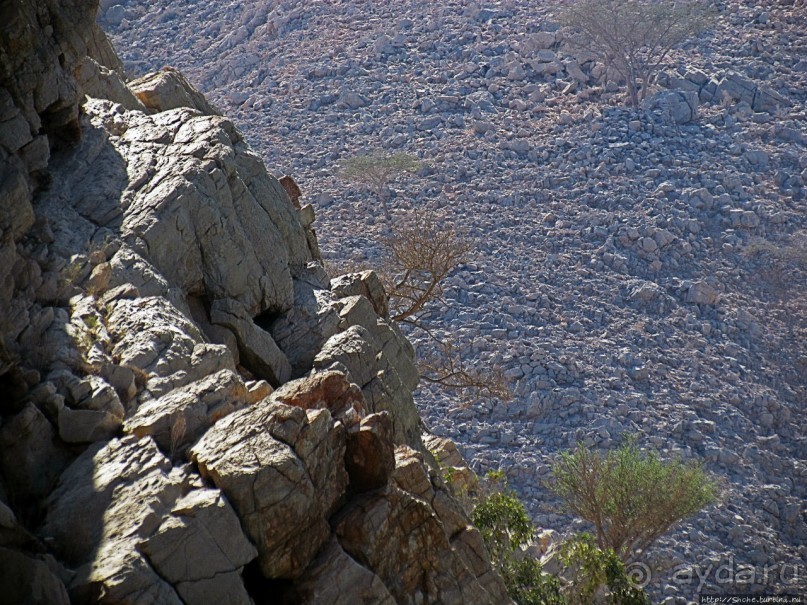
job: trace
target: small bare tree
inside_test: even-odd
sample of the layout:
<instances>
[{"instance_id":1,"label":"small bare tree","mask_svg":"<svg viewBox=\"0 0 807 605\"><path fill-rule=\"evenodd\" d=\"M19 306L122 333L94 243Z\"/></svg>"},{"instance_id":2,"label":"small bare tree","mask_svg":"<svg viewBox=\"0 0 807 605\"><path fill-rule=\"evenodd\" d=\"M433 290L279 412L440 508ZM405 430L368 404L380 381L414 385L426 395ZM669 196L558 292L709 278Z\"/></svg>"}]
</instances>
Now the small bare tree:
<instances>
[{"instance_id":1,"label":"small bare tree","mask_svg":"<svg viewBox=\"0 0 807 605\"><path fill-rule=\"evenodd\" d=\"M493 396L506 400L512 397L502 372L497 368L485 368L485 372L479 372L464 360L452 338L429 328L423 321L436 303L443 302L443 281L465 261L473 246L465 233L448 226L448 222L432 212L416 214L412 219L400 222L392 227L391 234L382 241L388 255L379 272L388 294L391 319L408 325L428 336L429 345L420 347L418 365L422 380L428 383L473 393Z\"/></svg>"},{"instance_id":2,"label":"small bare tree","mask_svg":"<svg viewBox=\"0 0 807 605\"><path fill-rule=\"evenodd\" d=\"M425 329L421 324L418 328L427 332L432 342L429 352L421 355L417 363L421 378L425 382L447 388L460 390L470 393L495 397L503 401L512 400L512 393L502 370L498 367L487 367L482 371L469 365L458 351L455 342L449 337L438 337Z\"/></svg>"},{"instance_id":3,"label":"small bare tree","mask_svg":"<svg viewBox=\"0 0 807 605\"><path fill-rule=\"evenodd\" d=\"M712 13L705 0L568 0L559 11L558 16L561 22L579 32L574 43L582 49L589 51L608 68L615 70L626 82L630 105L638 107L673 48L710 25Z\"/></svg>"},{"instance_id":4,"label":"small bare tree","mask_svg":"<svg viewBox=\"0 0 807 605\"><path fill-rule=\"evenodd\" d=\"M442 222L438 223L434 214L421 213L408 220L400 222L393 227L392 234L382 240L388 254L385 274L389 275L388 292L390 300L390 315L393 320L414 323L428 303L442 297L442 281L460 265L466 262L472 247L466 235Z\"/></svg>"},{"instance_id":5,"label":"small bare tree","mask_svg":"<svg viewBox=\"0 0 807 605\"><path fill-rule=\"evenodd\" d=\"M353 156L340 162L338 175L344 180L359 183L369 187L375 194L378 200L382 205L388 224L392 222L388 202L388 186L391 180L402 174L417 172L421 166L420 161L413 155L405 153L386 154L382 152L373 152L368 154Z\"/></svg>"}]
</instances>

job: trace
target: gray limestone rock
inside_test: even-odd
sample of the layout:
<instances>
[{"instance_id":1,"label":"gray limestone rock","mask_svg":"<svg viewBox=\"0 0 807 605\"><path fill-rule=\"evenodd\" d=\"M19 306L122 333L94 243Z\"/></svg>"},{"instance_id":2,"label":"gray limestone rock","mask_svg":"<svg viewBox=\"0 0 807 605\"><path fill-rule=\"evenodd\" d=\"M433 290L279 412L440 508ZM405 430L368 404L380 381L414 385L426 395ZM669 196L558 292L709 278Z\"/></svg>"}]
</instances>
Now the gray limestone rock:
<instances>
[{"instance_id":1,"label":"gray limestone rock","mask_svg":"<svg viewBox=\"0 0 807 605\"><path fill-rule=\"evenodd\" d=\"M33 403L28 403L18 414L5 421L0 428L0 469L9 488L22 499L32 499L43 498L50 492L63 469L69 464L70 458L68 453L56 438L56 430L41 411Z\"/></svg>"},{"instance_id":2,"label":"gray limestone rock","mask_svg":"<svg viewBox=\"0 0 807 605\"><path fill-rule=\"evenodd\" d=\"M735 101L748 103L754 111L773 113L777 108L789 106L789 101L773 90L764 86L758 86L753 80L735 72L729 72L718 84L715 96L718 100L727 97Z\"/></svg>"},{"instance_id":3,"label":"gray limestone rock","mask_svg":"<svg viewBox=\"0 0 807 605\"><path fill-rule=\"evenodd\" d=\"M331 290L337 297L342 298L359 295L365 296L372 304L377 315L382 318L386 318L388 314L387 296L383 284L375 271L368 270L363 272L342 275L333 279L331 285Z\"/></svg>"},{"instance_id":4,"label":"gray limestone rock","mask_svg":"<svg viewBox=\"0 0 807 605\"><path fill-rule=\"evenodd\" d=\"M232 414L218 422L190 451L201 473L223 491L236 510L248 535L258 549L262 573L268 578L294 578L300 575L330 536L327 520L342 500L347 483L347 474L344 468L345 432L341 424L334 424L327 410L304 410L265 400L252 407Z\"/></svg>"},{"instance_id":5,"label":"gray limestone rock","mask_svg":"<svg viewBox=\"0 0 807 605\"><path fill-rule=\"evenodd\" d=\"M0 596L0 605L16 605L24 603L28 605L69 605L70 601L67 591L62 581L51 570L45 562L22 553L0 546L0 586L4 586Z\"/></svg>"},{"instance_id":6,"label":"gray limestone rock","mask_svg":"<svg viewBox=\"0 0 807 605\"><path fill-rule=\"evenodd\" d=\"M127 109L145 111L145 107L126 84L119 73L102 65L88 55L80 64L76 72L76 78L83 91L89 96L100 99L106 99L120 104Z\"/></svg>"},{"instance_id":7,"label":"gray limestone rock","mask_svg":"<svg viewBox=\"0 0 807 605\"><path fill-rule=\"evenodd\" d=\"M185 446L195 441L211 426L218 420L247 405L247 389L240 377L230 369L224 369L187 385L175 389L160 397L143 402L131 416L125 420L124 431L140 437L151 436L164 452L173 454L181 452Z\"/></svg>"},{"instance_id":8,"label":"gray limestone rock","mask_svg":"<svg viewBox=\"0 0 807 605\"><path fill-rule=\"evenodd\" d=\"M369 605L395 605L396 602L379 577L345 553L336 539L331 539L300 577L293 583L301 601L313 605L351 605L358 603Z\"/></svg>"},{"instance_id":9,"label":"gray limestone rock","mask_svg":"<svg viewBox=\"0 0 807 605\"><path fill-rule=\"evenodd\" d=\"M235 336L237 341L241 363L255 375L270 382L274 386L279 386L288 380L292 374L292 367L287 357L274 340L271 333L257 325L248 315L245 308L236 300L218 300L213 303L211 310L211 321L215 324L228 328Z\"/></svg>"},{"instance_id":10,"label":"gray limestone rock","mask_svg":"<svg viewBox=\"0 0 807 605\"><path fill-rule=\"evenodd\" d=\"M265 322L265 328L269 331L291 364L292 375L301 376L311 368L314 358L328 338L337 333L339 322L339 318L334 295L326 289L316 287L300 279L294 279L294 306L276 318Z\"/></svg>"},{"instance_id":11,"label":"gray limestone rock","mask_svg":"<svg viewBox=\"0 0 807 605\"><path fill-rule=\"evenodd\" d=\"M161 576L174 585L184 603L188 605L216 602L247 605L252 602L240 578L240 573L245 565L257 556L257 550L244 536L238 518L230 505L218 490L202 489L193 491L178 501L153 535L138 544L138 548L149 560Z\"/></svg>"},{"instance_id":12,"label":"gray limestone rock","mask_svg":"<svg viewBox=\"0 0 807 605\"><path fill-rule=\"evenodd\" d=\"M161 112L182 107L195 109L205 115L216 115L220 114L188 80L183 74L172 68L164 68L163 70L145 75L132 81L128 85L132 92L143 106L153 113Z\"/></svg>"},{"instance_id":13,"label":"gray limestone rock","mask_svg":"<svg viewBox=\"0 0 807 605\"><path fill-rule=\"evenodd\" d=\"M685 302L696 304L713 305L717 301L718 293L714 288L704 281L699 281L690 285L686 293Z\"/></svg>"},{"instance_id":14,"label":"gray limestone rock","mask_svg":"<svg viewBox=\"0 0 807 605\"><path fill-rule=\"evenodd\" d=\"M421 423L410 392L404 384L393 362L394 356L388 359L378 341L366 328L359 325L353 325L328 340L314 360L314 368L318 370L337 369L347 372L350 380L361 386L369 412L389 412L393 422L393 431L395 444L407 443L416 448L421 448ZM381 335L392 334L385 322L376 318L368 301L363 297L354 297L355 302L364 301L369 313L360 313L361 317L379 322Z\"/></svg>"},{"instance_id":15,"label":"gray limestone rock","mask_svg":"<svg viewBox=\"0 0 807 605\"><path fill-rule=\"evenodd\" d=\"M647 109L660 111L664 119L668 120L675 124L685 124L696 121L698 117L698 111L699 101L697 91L679 90L673 91L662 91L645 100L643 104Z\"/></svg>"},{"instance_id":16,"label":"gray limestone rock","mask_svg":"<svg viewBox=\"0 0 807 605\"><path fill-rule=\"evenodd\" d=\"M129 437L90 447L64 472L56 489L47 499L47 513L42 533L53 545L62 560L79 570L68 588L76 598L97 598L102 594L112 602L124 602L128 599L150 599L154 602L179 605L180 601L173 588L157 575L136 548L137 542L151 533L184 490L178 477L170 475L170 464L151 441Z\"/></svg>"},{"instance_id":17,"label":"gray limestone rock","mask_svg":"<svg viewBox=\"0 0 807 605\"><path fill-rule=\"evenodd\" d=\"M479 583L450 544L445 528L433 511L425 502L395 487L389 487L380 493L372 493L353 499L334 519L335 533L343 549L353 558L363 561L372 572L379 576L398 603L413 604L427 594L445 604L478 603L506 603L510 600L506 596L489 594Z\"/></svg>"}]
</instances>

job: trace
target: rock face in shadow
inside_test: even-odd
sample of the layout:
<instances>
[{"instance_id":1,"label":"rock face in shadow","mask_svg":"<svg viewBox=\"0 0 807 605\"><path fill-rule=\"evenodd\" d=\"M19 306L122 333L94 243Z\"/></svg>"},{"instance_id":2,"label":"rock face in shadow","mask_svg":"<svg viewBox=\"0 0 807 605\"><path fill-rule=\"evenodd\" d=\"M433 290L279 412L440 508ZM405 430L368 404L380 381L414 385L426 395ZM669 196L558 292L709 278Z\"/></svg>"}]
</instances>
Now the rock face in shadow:
<instances>
[{"instance_id":1,"label":"rock face in shadow","mask_svg":"<svg viewBox=\"0 0 807 605\"><path fill-rule=\"evenodd\" d=\"M15 592L0 595L0 602L60 603L249 604L260 598L262 581L299 603L507 603L507 597L480 543L469 557L470 523L422 456L421 424L411 395L418 381L413 348L388 317L384 288L372 272L343 276L332 284L319 260L311 206L298 207L248 147L240 133L180 74L169 69L127 85L119 60L94 22L94 1L25 0L4 6L0 58L0 519L0 584L12 578ZM420 478L407 485L402 476Z\"/></svg>"}]
</instances>

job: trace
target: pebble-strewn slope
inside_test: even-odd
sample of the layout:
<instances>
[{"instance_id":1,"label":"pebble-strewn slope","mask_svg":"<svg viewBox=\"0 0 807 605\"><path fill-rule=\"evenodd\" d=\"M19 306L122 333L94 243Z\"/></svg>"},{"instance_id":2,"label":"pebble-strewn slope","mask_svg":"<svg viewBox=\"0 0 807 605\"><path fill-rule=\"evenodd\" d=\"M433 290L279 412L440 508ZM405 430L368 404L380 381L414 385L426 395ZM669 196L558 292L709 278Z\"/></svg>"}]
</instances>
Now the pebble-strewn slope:
<instances>
[{"instance_id":1,"label":"pebble-strewn slope","mask_svg":"<svg viewBox=\"0 0 807 605\"><path fill-rule=\"evenodd\" d=\"M478 470L504 467L541 526L567 528L542 486L552 454L581 440L606 447L628 432L667 452L702 458L710 470L726 479L726 500L673 534L661 551L667 565L697 565L714 590L727 591L708 563L756 566L758 589L787 589L796 565L805 586L807 469L805 422L807 219L805 215L807 168L807 6L800 0L721 2L716 28L672 56L669 84L694 90L702 100L697 121L674 125L671 111L629 112L618 94L597 87L598 67L570 53L550 16L552 4L512 0L480 6L454 0L379 2L211 2L106 0L100 16L133 76L169 63L186 73L223 111L235 117L269 165L294 175L317 212L324 257L372 263L384 221L366 194L337 180L335 162L369 147L415 153L433 168L430 175L395 184L394 214L400 216L416 207L442 209L450 222L468 228L477 243L474 259L450 278L449 305L434 321L461 336L468 356L501 366L514 384L514 402L480 401L466 408L442 393L420 391L419 404L429 427L460 442ZM653 586L670 597L691 597L700 582L671 581L669 574ZM762 578L762 567L790 565L784 576Z\"/></svg>"}]
</instances>

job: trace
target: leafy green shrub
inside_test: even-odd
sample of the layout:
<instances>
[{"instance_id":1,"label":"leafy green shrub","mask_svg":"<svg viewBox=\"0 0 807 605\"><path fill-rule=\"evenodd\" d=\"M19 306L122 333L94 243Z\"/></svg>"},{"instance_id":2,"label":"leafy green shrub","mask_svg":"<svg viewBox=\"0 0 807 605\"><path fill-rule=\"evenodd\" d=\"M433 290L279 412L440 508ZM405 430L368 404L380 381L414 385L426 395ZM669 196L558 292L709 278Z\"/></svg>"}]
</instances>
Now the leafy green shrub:
<instances>
[{"instance_id":1,"label":"leafy green shrub","mask_svg":"<svg viewBox=\"0 0 807 605\"><path fill-rule=\"evenodd\" d=\"M494 566L503 578L509 594L518 605L592 605L599 592L604 589L607 602L613 605L651 605L643 589L634 585L628 576L624 565L611 549L600 550L590 535L582 534L564 542L559 549L559 561L563 567L562 578L544 573L540 562L524 550L534 536L534 527L523 505L513 491L508 489L502 473L488 473L486 480L495 489L477 503L471 517L474 524L480 531L492 557Z\"/></svg>"},{"instance_id":2,"label":"leafy green shrub","mask_svg":"<svg viewBox=\"0 0 807 605\"><path fill-rule=\"evenodd\" d=\"M592 605L595 601L595 597L601 588L608 587L608 602L614 605L650 605L649 598L642 588L633 585L628 576L624 564L611 549L602 550L598 548L593 537L589 534L583 533L568 540L561 546L561 560L571 577L569 586L564 592L567 605Z\"/></svg>"},{"instance_id":3,"label":"leafy green shrub","mask_svg":"<svg viewBox=\"0 0 807 605\"><path fill-rule=\"evenodd\" d=\"M509 490L492 494L477 504L472 515L472 522L480 531L489 549L493 559L502 565L517 551L527 544L534 532L534 527L523 505L514 493Z\"/></svg>"},{"instance_id":4,"label":"leafy green shrub","mask_svg":"<svg viewBox=\"0 0 807 605\"><path fill-rule=\"evenodd\" d=\"M502 574L511 597L518 605L566 605L566 601L562 595L560 581L555 577L543 572L539 561L532 557L526 555L523 559L510 560L506 571Z\"/></svg>"},{"instance_id":5,"label":"leafy green shrub","mask_svg":"<svg viewBox=\"0 0 807 605\"><path fill-rule=\"evenodd\" d=\"M480 531L493 559L494 566L502 577L511 597L519 605L564 605L560 593L560 582L555 578L542 572L540 562L522 551L534 535L534 527L522 503L512 490L508 489L502 473L488 473L487 481L502 488L498 491L494 491L479 501L471 516L473 523Z\"/></svg>"},{"instance_id":6,"label":"leafy green shrub","mask_svg":"<svg viewBox=\"0 0 807 605\"><path fill-rule=\"evenodd\" d=\"M716 500L717 485L697 463L685 462L679 459L664 461L654 452L643 452L632 439L618 448L604 455L590 450L581 443L574 452L564 452L554 466L551 488L564 502L567 510L595 526L597 544L601 550L612 549L623 563L634 560L638 550L644 554L653 543L679 521L696 513Z\"/></svg>"}]
</instances>

